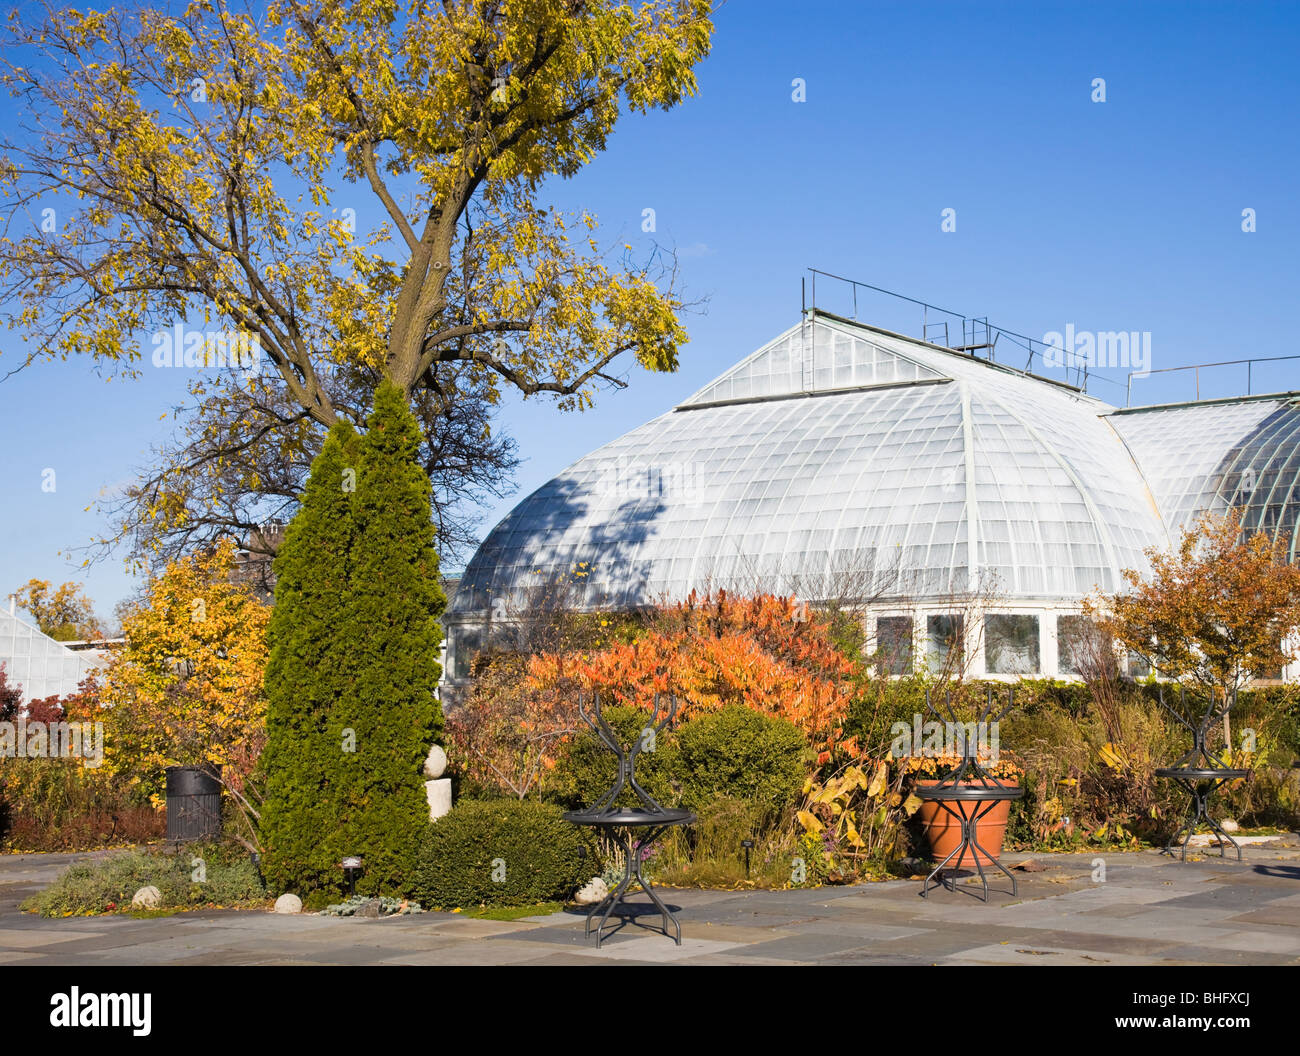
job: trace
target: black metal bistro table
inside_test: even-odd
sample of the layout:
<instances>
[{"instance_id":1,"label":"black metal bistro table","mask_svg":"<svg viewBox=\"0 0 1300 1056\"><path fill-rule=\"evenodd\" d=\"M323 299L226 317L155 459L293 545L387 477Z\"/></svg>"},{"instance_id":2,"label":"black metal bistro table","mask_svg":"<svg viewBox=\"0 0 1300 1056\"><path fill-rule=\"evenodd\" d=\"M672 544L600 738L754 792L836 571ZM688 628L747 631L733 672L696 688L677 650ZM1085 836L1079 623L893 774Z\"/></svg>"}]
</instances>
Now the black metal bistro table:
<instances>
[{"instance_id":1,"label":"black metal bistro table","mask_svg":"<svg viewBox=\"0 0 1300 1056\"><path fill-rule=\"evenodd\" d=\"M1168 853L1185 828L1187 833L1181 844L1181 857L1185 862L1188 845L1197 824L1203 822L1219 835L1221 856L1226 857L1226 842L1232 844L1237 854L1237 860L1242 861L1241 848L1208 812L1208 805L1211 795L1227 782L1250 776L1250 770L1219 768L1169 767L1156 769L1155 775L1160 778L1171 779L1188 793L1190 801L1188 811L1181 826L1165 846L1164 852Z\"/></svg>"},{"instance_id":2,"label":"black metal bistro table","mask_svg":"<svg viewBox=\"0 0 1300 1056\"><path fill-rule=\"evenodd\" d=\"M1231 844L1236 851L1238 861L1242 860L1241 848L1210 814L1208 809L1210 797L1227 782L1251 776L1249 770L1226 767L1205 747L1209 731L1230 711L1236 695L1225 694L1221 708L1212 697L1199 724L1193 726L1180 711L1170 707L1165 701L1162 687L1158 700L1176 720L1193 734L1194 742L1192 749L1171 766L1154 770L1157 777L1172 780L1189 795L1189 807L1182 824L1166 844L1162 853L1169 853L1185 829L1187 835L1181 842L1181 860L1186 861L1187 848L1197 825L1203 822L1218 835L1221 857L1226 858L1226 845ZM1182 712L1186 712L1186 689L1181 687Z\"/></svg>"},{"instance_id":3,"label":"black metal bistro table","mask_svg":"<svg viewBox=\"0 0 1300 1056\"><path fill-rule=\"evenodd\" d=\"M588 914L584 934L589 937L593 922L600 913L600 922L596 929L598 948L603 940L603 931L610 917L623 902L634 882L640 885L661 913L664 935L681 945L681 930L679 922L641 872L644 852L671 827L692 824L697 817L689 810L662 807L637 783L634 772L636 758L643 749L651 750L658 733L676 714L676 699L670 695L661 715L660 695L656 693L650 722L630 749L625 751L617 736L603 717L598 696L593 698L593 718L578 700L580 714L618 761L618 771L611 790L593 806L585 810L567 812L562 816L572 824L593 828L612 839L621 849L625 858L624 877ZM614 804L625 788L631 788L641 806L619 806Z\"/></svg>"},{"instance_id":4,"label":"black metal bistro table","mask_svg":"<svg viewBox=\"0 0 1300 1056\"><path fill-rule=\"evenodd\" d=\"M675 941L680 946L681 931L679 922L642 874L643 853L670 827L692 823L696 817L691 811L679 809L610 808L601 812L587 811L566 812L563 818L577 825L596 828L615 841L625 855L625 875L603 900L589 911L584 935L590 936L592 920L603 910L597 930L597 945L600 946L607 921L628 894L633 882L638 883L661 913L664 933L668 937L671 924Z\"/></svg>"},{"instance_id":5,"label":"black metal bistro table","mask_svg":"<svg viewBox=\"0 0 1300 1056\"><path fill-rule=\"evenodd\" d=\"M980 845L976 836L978 823L1000 803L1020 799L1024 794L1023 788L1000 785L995 778L987 777L987 784L978 783L967 785L942 785L918 789L917 794L919 799L937 803L939 807L959 822L963 835L958 847L945 858L926 879L923 885L922 896L927 895L930 882L938 874L940 883L955 891L955 878L945 877L943 873L949 862L956 857L957 861L953 869L958 871L965 865L967 851L973 860L983 885L983 899L987 902L988 880L981 862L980 854L1011 880L1013 897L1017 892L1016 878L1000 863L996 857Z\"/></svg>"},{"instance_id":6,"label":"black metal bistro table","mask_svg":"<svg viewBox=\"0 0 1300 1056\"><path fill-rule=\"evenodd\" d=\"M915 793L920 800L933 803L958 822L961 829L961 839L957 847L925 878L921 895L926 898L930 883L937 876L945 888L956 892L956 879L943 874L955 857L954 873L964 867L968 855L974 863L983 885L983 900L988 901L988 879L981 860L981 855L1011 880L1013 897L1017 894L1016 878L998 861L997 857L982 847L976 838L978 823L1001 803L1021 799L1025 791L1018 786L1007 786L983 769L978 760L978 746L963 742L963 757L959 767L935 785L918 787ZM978 727L986 728L994 705L992 688L989 686L986 704L978 719ZM992 721L997 723L1014 705L1014 689L1009 691L1008 704ZM933 704L927 690L927 710L941 718ZM949 721L961 725L949 701Z\"/></svg>"}]
</instances>

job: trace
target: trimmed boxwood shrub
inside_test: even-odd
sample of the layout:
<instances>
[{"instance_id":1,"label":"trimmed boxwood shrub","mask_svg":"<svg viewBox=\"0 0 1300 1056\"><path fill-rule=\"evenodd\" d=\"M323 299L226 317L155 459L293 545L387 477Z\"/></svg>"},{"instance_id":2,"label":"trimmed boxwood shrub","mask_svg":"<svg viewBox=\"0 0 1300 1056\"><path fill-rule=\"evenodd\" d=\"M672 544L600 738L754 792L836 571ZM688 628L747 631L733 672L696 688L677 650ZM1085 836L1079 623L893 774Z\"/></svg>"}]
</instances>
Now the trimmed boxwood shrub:
<instances>
[{"instance_id":1,"label":"trimmed boxwood shrub","mask_svg":"<svg viewBox=\"0 0 1300 1056\"><path fill-rule=\"evenodd\" d=\"M735 704L698 717L682 725L675 740L682 804L697 811L721 797L748 800L776 814L800 796L812 758L804 735L792 722Z\"/></svg>"},{"instance_id":2,"label":"trimmed boxwood shrub","mask_svg":"<svg viewBox=\"0 0 1300 1056\"><path fill-rule=\"evenodd\" d=\"M747 800L775 814L798 798L813 758L801 731L789 721L736 704L700 716L658 734L655 752L642 751L637 757L636 776L643 788L664 806L684 805L696 811L723 797ZM591 806L613 783L616 771L614 757L591 732L585 731L568 744L553 772L550 797L570 810ZM631 744L648 722L649 710L635 707L608 707L603 714L625 746ZM617 801L618 805L638 806L636 795L626 788Z\"/></svg>"},{"instance_id":3,"label":"trimmed boxwood shrub","mask_svg":"<svg viewBox=\"0 0 1300 1056\"><path fill-rule=\"evenodd\" d=\"M413 896L428 908L528 905L567 899L577 887L600 871L592 848L577 827L563 820L560 808L534 800L503 799L462 802L444 817L429 825L419 849L414 875Z\"/></svg>"}]
</instances>

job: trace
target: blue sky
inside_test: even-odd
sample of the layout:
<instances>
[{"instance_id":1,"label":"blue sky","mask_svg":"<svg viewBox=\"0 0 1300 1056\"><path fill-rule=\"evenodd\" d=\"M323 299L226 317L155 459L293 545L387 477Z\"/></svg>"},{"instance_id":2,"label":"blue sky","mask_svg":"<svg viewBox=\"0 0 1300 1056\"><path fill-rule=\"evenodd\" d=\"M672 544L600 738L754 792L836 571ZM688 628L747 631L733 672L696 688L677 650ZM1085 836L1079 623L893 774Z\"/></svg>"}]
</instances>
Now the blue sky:
<instances>
[{"instance_id":1,"label":"blue sky","mask_svg":"<svg viewBox=\"0 0 1300 1056\"><path fill-rule=\"evenodd\" d=\"M621 237L645 255L653 238L679 249L687 295L708 297L706 310L685 318L691 337L676 375L652 376L629 364L629 385L584 414L561 414L544 400L507 400L498 425L517 439L523 459L515 496L484 512L484 533L519 499L580 456L672 406L798 319L803 269L817 266L1039 337L1049 331L1149 331L1153 368L1293 352L1289 330L1298 277L1296 187L1300 164L1300 7L1263 4L893 4L735 0L718 11L713 54L700 69L700 94L673 111L626 119L605 153L575 178L548 188L548 203L596 212L607 238ZM139 382L103 381L83 361L41 365L0 383L5 456L0 482L0 586L5 594L31 577L81 580L104 613L135 587L118 560L79 570L79 558L60 555L105 529L92 505L101 491L127 482L172 429L166 414L183 392L184 377L149 369ZM1190 374L1135 382L1139 403L1192 398ZM920 314L882 301L861 301L859 318L916 333ZM1300 360L1255 373L1255 390L1300 389ZM1201 396L1244 392L1241 370L1204 373ZM7 334L0 339L0 374L22 345ZM1123 389L1098 383L1094 394L1123 401ZM1255 209L1257 231L1242 232L1242 210ZM1105 78L1106 102L1092 102L1094 78ZM640 230L646 208L655 209L655 235ZM956 231L940 230L944 209L955 209ZM56 471L55 491L42 491L42 472ZM805 82L806 102L792 100L796 77Z\"/></svg>"}]
</instances>

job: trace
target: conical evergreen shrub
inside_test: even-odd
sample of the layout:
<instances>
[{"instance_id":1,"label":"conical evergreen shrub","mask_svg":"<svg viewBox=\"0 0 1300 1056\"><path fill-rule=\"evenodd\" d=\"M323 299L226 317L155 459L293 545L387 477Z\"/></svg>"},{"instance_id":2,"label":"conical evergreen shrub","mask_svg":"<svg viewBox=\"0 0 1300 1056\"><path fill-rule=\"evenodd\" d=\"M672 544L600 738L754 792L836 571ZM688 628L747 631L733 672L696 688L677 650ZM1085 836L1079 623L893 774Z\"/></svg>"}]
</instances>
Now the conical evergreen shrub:
<instances>
[{"instance_id":1,"label":"conical evergreen shrub","mask_svg":"<svg viewBox=\"0 0 1300 1056\"><path fill-rule=\"evenodd\" d=\"M266 784L259 826L264 875L273 892L293 891L300 894L338 887L342 877L338 864L343 853L334 796L343 743L335 707L352 693L354 673L346 663L352 652L339 630L352 590L352 556L356 533L353 504L360 459L359 439L349 423L334 425L313 464L297 514L289 526L273 564L276 600L268 628L269 656L265 679L268 700L267 741L261 759Z\"/></svg>"},{"instance_id":2,"label":"conical evergreen shrub","mask_svg":"<svg viewBox=\"0 0 1300 1056\"><path fill-rule=\"evenodd\" d=\"M402 893L411 883L416 853L429 819L422 765L429 748L442 734L442 716L435 693L440 674L438 651L442 635L440 619L446 603L434 541L429 480L417 460L420 430L400 389L386 381L379 386L361 445L361 469L354 498L356 529L349 601L340 630L350 652L346 664L355 673L353 692L335 704L340 723L355 732L356 748L341 775L345 785L339 792L341 830L366 862L358 891Z\"/></svg>"},{"instance_id":3,"label":"conical evergreen shrub","mask_svg":"<svg viewBox=\"0 0 1300 1056\"><path fill-rule=\"evenodd\" d=\"M421 763L441 732L442 718L435 694L440 674L438 655L445 598L440 582L427 476L417 461L420 431L399 388L385 381L378 389L365 434L360 440L348 426L335 426L313 467L300 509L276 558L276 606L271 623L271 656L267 671L268 743L264 754L267 791L260 824L265 874L272 890L304 894L341 891L340 858L354 854L364 859L358 892L403 894L411 883L416 851L428 820Z\"/></svg>"}]
</instances>

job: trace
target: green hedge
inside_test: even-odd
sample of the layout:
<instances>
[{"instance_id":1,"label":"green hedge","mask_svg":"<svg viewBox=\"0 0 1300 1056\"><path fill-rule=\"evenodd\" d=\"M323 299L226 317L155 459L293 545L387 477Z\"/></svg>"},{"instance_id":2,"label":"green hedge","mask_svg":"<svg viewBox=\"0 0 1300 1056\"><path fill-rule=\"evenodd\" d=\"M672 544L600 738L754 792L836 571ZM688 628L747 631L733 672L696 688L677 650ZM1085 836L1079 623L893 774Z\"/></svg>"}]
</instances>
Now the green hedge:
<instances>
[{"instance_id":1,"label":"green hedge","mask_svg":"<svg viewBox=\"0 0 1300 1056\"><path fill-rule=\"evenodd\" d=\"M594 852L577 827L563 820L560 808L539 801L502 799L459 803L448 815L429 825L418 852L413 881L413 895L424 907L437 908L526 905L568 899L575 889L600 871Z\"/></svg>"},{"instance_id":2,"label":"green hedge","mask_svg":"<svg viewBox=\"0 0 1300 1056\"><path fill-rule=\"evenodd\" d=\"M737 705L701 716L682 725L677 735L676 753L680 761L679 777L682 803L697 812L723 796L747 800L775 814L799 797L813 760L803 733L791 722Z\"/></svg>"},{"instance_id":3,"label":"green hedge","mask_svg":"<svg viewBox=\"0 0 1300 1056\"><path fill-rule=\"evenodd\" d=\"M723 797L750 800L775 813L798 797L813 761L804 736L792 723L737 704L693 718L657 735L654 752L643 750L636 759L637 782L663 806L684 806L697 811ZM610 789L617 771L614 756L588 731L574 738L559 758L552 777L549 797L570 810L591 806ZM637 707L608 707L603 714L625 747L631 745L645 728L650 712ZM625 788L616 802L620 805L640 805L633 792Z\"/></svg>"}]
</instances>

